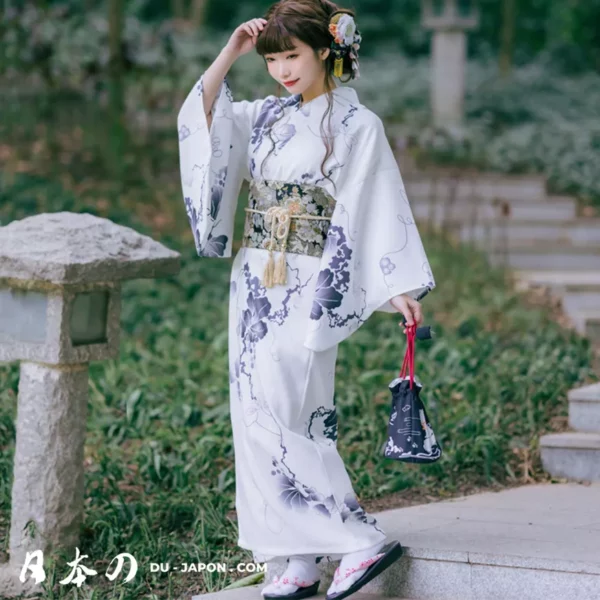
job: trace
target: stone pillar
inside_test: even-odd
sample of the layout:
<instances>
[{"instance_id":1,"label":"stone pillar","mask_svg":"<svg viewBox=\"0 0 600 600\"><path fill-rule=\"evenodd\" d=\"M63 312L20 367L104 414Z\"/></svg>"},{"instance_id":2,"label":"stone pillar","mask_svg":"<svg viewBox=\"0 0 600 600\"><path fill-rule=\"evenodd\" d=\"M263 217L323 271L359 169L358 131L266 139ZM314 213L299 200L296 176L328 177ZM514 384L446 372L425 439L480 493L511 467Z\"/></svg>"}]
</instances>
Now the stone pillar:
<instances>
[{"instance_id":1,"label":"stone pillar","mask_svg":"<svg viewBox=\"0 0 600 600\"><path fill-rule=\"evenodd\" d=\"M16 431L16 441L13 470L14 480L12 491L12 513L10 539L10 562L23 563L27 551L41 550L45 553L56 547L70 548L76 545L83 518L84 482L83 461L88 392L88 364L74 365L62 368L32 362L22 361L20 367ZM35 531L25 527L30 520L34 523Z\"/></svg>"},{"instance_id":2,"label":"stone pillar","mask_svg":"<svg viewBox=\"0 0 600 600\"><path fill-rule=\"evenodd\" d=\"M435 31L432 42L432 62L431 103L435 126L459 126L463 123L466 64L466 36L463 31L445 30Z\"/></svg>"},{"instance_id":3,"label":"stone pillar","mask_svg":"<svg viewBox=\"0 0 600 600\"><path fill-rule=\"evenodd\" d=\"M446 128L458 127L463 123L466 65L467 55L466 51L467 43L466 31L478 26L479 18L476 3L469 4L467 12L460 9L458 0L444 0L436 10L433 0L423 0L423 27L433 30L431 66L431 106L434 126Z\"/></svg>"}]
</instances>

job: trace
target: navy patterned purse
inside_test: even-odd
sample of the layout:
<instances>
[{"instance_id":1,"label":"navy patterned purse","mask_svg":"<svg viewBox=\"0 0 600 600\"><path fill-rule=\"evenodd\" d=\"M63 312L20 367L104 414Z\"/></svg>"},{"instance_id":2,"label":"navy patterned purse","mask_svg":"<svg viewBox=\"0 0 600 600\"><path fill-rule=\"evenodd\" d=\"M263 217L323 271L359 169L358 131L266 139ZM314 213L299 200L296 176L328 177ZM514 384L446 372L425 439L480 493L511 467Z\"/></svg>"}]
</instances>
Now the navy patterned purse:
<instances>
[{"instance_id":1,"label":"navy patterned purse","mask_svg":"<svg viewBox=\"0 0 600 600\"><path fill-rule=\"evenodd\" d=\"M383 454L387 458L410 463L431 463L436 461L442 456L442 450L436 439L420 395L422 384L415 379L414 370L415 338L426 339L431 337L430 327L417 327L413 326L406 326L407 342L407 347L399 378L394 379L389 385L392 396L391 412L388 424L388 438ZM407 367L409 371L408 377L406 373Z\"/></svg>"}]
</instances>

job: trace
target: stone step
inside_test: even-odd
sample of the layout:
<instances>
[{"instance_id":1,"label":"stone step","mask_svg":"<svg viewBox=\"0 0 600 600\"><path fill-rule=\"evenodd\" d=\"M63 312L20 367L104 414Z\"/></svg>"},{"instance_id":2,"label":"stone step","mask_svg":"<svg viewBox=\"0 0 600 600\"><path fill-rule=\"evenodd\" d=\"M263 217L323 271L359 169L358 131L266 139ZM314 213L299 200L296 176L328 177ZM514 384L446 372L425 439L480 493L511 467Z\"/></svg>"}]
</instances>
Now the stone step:
<instances>
[{"instance_id":1,"label":"stone step","mask_svg":"<svg viewBox=\"0 0 600 600\"><path fill-rule=\"evenodd\" d=\"M349 599L354 600L371 600L379 597L421 600L600 600L600 521L598 517L600 502L600 484L585 486L572 483L530 485L375 513L378 524L390 540L398 539L404 547L404 556ZM260 592L265 583L256 586L194 597L194 600L262 600ZM327 589L337 562L322 564L319 600ZM269 563L269 577L281 573L281 567L272 571Z\"/></svg>"},{"instance_id":2,"label":"stone step","mask_svg":"<svg viewBox=\"0 0 600 600\"><path fill-rule=\"evenodd\" d=\"M570 427L577 431L595 433L600 433L600 383L593 384L573 389L568 392L569 408L569 423Z\"/></svg>"},{"instance_id":3,"label":"stone step","mask_svg":"<svg viewBox=\"0 0 600 600\"><path fill-rule=\"evenodd\" d=\"M561 299L562 308L580 334L588 337L600 349L600 271L588 270L557 271L553 270L517 270L515 272L517 284L517 289L524 290L541 286L549 289L552 294Z\"/></svg>"},{"instance_id":4,"label":"stone step","mask_svg":"<svg viewBox=\"0 0 600 600\"><path fill-rule=\"evenodd\" d=\"M458 223L467 225L481 221L487 221L495 219L509 219L513 222L534 220L551 223L567 221L571 221L577 218L577 202L571 198L548 199L543 201L511 201L507 203L510 208L508 215L502 204L484 201L469 202L465 200L460 200L452 204L437 200L432 203L430 199L408 195L414 217L418 220L429 221L435 225Z\"/></svg>"},{"instance_id":5,"label":"stone step","mask_svg":"<svg viewBox=\"0 0 600 600\"><path fill-rule=\"evenodd\" d=\"M585 335L594 343L600 343L600 308L592 308L588 309L581 309L573 311L565 311L567 315L572 322L575 328L581 335Z\"/></svg>"},{"instance_id":6,"label":"stone step","mask_svg":"<svg viewBox=\"0 0 600 600\"><path fill-rule=\"evenodd\" d=\"M595 346L596 348L600 347L600 315L596 315L588 318L587 317L586 324L585 334Z\"/></svg>"},{"instance_id":7,"label":"stone step","mask_svg":"<svg viewBox=\"0 0 600 600\"><path fill-rule=\"evenodd\" d=\"M192 596L192 600L264 600L260 592L266 584L263 584L228 590L206 594ZM375 595L367 593L363 593L361 589L360 591L350 596L351 600L377 600ZM327 587L322 582L319 588L320 593L315 596L311 596L311 600L325 600ZM398 597L385 597L389 600L409 600L406 598L402 599Z\"/></svg>"},{"instance_id":8,"label":"stone step","mask_svg":"<svg viewBox=\"0 0 600 600\"><path fill-rule=\"evenodd\" d=\"M474 197L485 200L501 199L522 202L539 202L547 199L546 182L544 176L508 176L491 174L479 176L471 180L463 175L458 179L443 175L438 177L430 174L419 176L407 175L403 178L408 198L429 198L434 197L441 200L452 198L467 200Z\"/></svg>"},{"instance_id":9,"label":"stone step","mask_svg":"<svg viewBox=\"0 0 600 600\"><path fill-rule=\"evenodd\" d=\"M515 273L517 279L523 287L529 287L538 285L548 287L565 292L570 291L576 292L581 291L600 290L600 271L580 270L546 270L542 271L534 270L516 270Z\"/></svg>"},{"instance_id":10,"label":"stone step","mask_svg":"<svg viewBox=\"0 0 600 600\"><path fill-rule=\"evenodd\" d=\"M511 245L506 253L495 249L487 253L492 265L504 265L515 269L528 270L536 269L541 270L564 270L572 268L579 270L600 270L600 246L589 247L583 248L565 245L560 247L555 244L543 243L533 245L521 246Z\"/></svg>"},{"instance_id":11,"label":"stone step","mask_svg":"<svg viewBox=\"0 0 600 600\"><path fill-rule=\"evenodd\" d=\"M573 431L542 436L540 440L541 457L544 470L556 477L562 477L575 480L580 480L600 482L600 433L594 433Z\"/></svg>"},{"instance_id":12,"label":"stone step","mask_svg":"<svg viewBox=\"0 0 600 600\"><path fill-rule=\"evenodd\" d=\"M519 270L515 272L517 290L525 290L540 287L548 288L553 295L561 299L563 310L573 321L580 333L586 334L589 319L590 327L590 334L594 336L594 319L596 311L600 311L600 271L587 270L557 271L552 270L544 271L535 271Z\"/></svg>"},{"instance_id":13,"label":"stone step","mask_svg":"<svg viewBox=\"0 0 600 600\"><path fill-rule=\"evenodd\" d=\"M600 286L592 288L585 290L570 290L561 293L559 292L562 299L562 305L565 311L569 314L576 314L580 312L592 312L596 310L600 311Z\"/></svg>"},{"instance_id":14,"label":"stone step","mask_svg":"<svg viewBox=\"0 0 600 600\"><path fill-rule=\"evenodd\" d=\"M495 245L505 242L527 245L545 241L575 246L600 246L600 219L586 219L582 218L559 222L517 221L507 218L508 219L479 222L472 225L466 224L461 225L458 232L461 240L467 242L482 242Z\"/></svg>"}]
</instances>

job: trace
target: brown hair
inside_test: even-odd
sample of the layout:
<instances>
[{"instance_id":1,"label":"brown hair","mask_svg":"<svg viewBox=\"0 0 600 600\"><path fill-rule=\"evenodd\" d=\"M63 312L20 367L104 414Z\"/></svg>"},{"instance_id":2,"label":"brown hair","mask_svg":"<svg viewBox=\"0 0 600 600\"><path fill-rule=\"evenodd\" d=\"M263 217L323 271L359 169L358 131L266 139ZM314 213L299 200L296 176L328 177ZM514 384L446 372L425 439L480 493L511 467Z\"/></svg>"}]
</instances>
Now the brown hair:
<instances>
[{"instance_id":1,"label":"brown hair","mask_svg":"<svg viewBox=\"0 0 600 600\"><path fill-rule=\"evenodd\" d=\"M317 57L319 49L330 48L333 38L329 30L329 21L335 12L343 12L355 17L352 10L339 8L335 3L328 0L280 0L272 5L263 17L268 21L263 30L259 32L255 49L259 55L288 51L293 49L292 37L295 37L312 48ZM325 132L323 124L327 116L329 126L333 102L332 92L332 81L335 56L331 51L324 62L325 70L324 86L327 96L328 105L321 122L321 133L326 149L326 154L321 164L321 171L324 177L331 181L329 175L324 172L324 165L334 150L329 141L330 136L323 137ZM350 56L346 53L343 57L343 74L349 74L344 83L355 77ZM271 136L271 126L268 131L273 146L265 158L265 161L275 148L275 142ZM280 98L282 87L278 82L276 97ZM283 110L279 110L280 116L275 122L283 116ZM261 173L264 160L261 166Z\"/></svg>"}]
</instances>

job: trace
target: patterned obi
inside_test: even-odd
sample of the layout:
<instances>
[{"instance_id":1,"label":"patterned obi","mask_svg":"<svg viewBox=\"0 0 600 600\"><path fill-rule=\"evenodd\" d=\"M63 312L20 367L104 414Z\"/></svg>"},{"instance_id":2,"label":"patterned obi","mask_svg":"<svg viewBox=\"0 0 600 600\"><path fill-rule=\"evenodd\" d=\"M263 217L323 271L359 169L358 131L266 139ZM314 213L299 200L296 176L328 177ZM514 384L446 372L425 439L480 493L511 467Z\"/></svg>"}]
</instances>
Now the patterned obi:
<instances>
[{"instance_id":1,"label":"patterned obi","mask_svg":"<svg viewBox=\"0 0 600 600\"><path fill-rule=\"evenodd\" d=\"M336 202L322 187L306 184L298 184L281 181L254 180L250 181L250 188L243 235L242 246L262 249L321 257L323 252L330 222Z\"/></svg>"}]
</instances>

